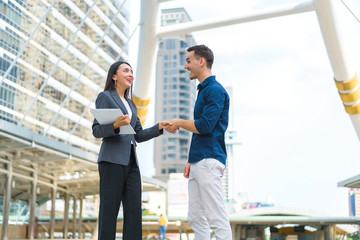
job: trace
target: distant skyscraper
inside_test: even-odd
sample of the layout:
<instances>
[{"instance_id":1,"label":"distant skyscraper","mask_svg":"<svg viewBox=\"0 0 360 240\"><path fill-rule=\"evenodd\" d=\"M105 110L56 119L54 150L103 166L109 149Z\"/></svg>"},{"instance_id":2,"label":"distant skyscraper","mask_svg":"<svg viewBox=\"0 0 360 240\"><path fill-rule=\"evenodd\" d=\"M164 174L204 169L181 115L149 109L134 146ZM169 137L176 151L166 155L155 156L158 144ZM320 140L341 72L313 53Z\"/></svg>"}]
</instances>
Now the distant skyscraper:
<instances>
[{"instance_id":1,"label":"distant skyscraper","mask_svg":"<svg viewBox=\"0 0 360 240\"><path fill-rule=\"evenodd\" d=\"M233 115L232 111L233 107L233 100L232 98L233 96L231 87L225 87L230 97L229 121L228 127L226 132L225 135L225 141L227 153L226 167L223 178L223 187L224 199L228 201L233 200L235 195L234 190L234 174L235 168L234 170L234 165L233 146L236 145L240 144L239 140L237 138L237 133L235 129L234 131L233 124Z\"/></svg>"},{"instance_id":2,"label":"distant skyscraper","mask_svg":"<svg viewBox=\"0 0 360 240\"><path fill-rule=\"evenodd\" d=\"M356 188L349 188L349 216L355 216L359 217L360 215L360 189Z\"/></svg>"},{"instance_id":3,"label":"distant skyscraper","mask_svg":"<svg viewBox=\"0 0 360 240\"><path fill-rule=\"evenodd\" d=\"M155 95L156 104L155 108L156 110L155 121L170 120L174 118L189 119L193 119L193 108L196 96L196 80L189 80L189 74L184 68L188 47L195 44L194 38L189 34L180 36L161 39L159 43L159 49L157 58L156 87L156 97ZM187 161L191 137L191 133L181 130L174 134L167 133L161 138L155 139L155 146L154 157L156 172L156 178L163 180L167 180L170 173L177 173L182 172L184 166ZM191 20L184 8L170 9L162 10L161 21L162 26L186 22Z\"/></svg>"}]
</instances>

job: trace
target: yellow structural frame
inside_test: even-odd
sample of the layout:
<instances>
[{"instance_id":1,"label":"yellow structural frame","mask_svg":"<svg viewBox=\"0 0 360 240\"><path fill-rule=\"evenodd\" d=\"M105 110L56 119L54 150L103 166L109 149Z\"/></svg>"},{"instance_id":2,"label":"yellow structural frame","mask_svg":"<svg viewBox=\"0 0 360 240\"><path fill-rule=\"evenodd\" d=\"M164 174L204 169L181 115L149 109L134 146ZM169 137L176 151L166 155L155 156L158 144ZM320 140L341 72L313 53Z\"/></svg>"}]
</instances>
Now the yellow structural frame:
<instances>
[{"instance_id":1,"label":"yellow structural frame","mask_svg":"<svg viewBox=\"0 0 360 240\"><path fill-rule=\"evenodd\" d=\"M358 101L360 98L360 88L357 73L355 73L355 76L351 79L347 81L339 81L334 78L336 86L339 91L339 94L342 101L343 101L345 110L347 113L352 115L360 113L360 103L356 103L352 104L351 103ZM342 92L344 91L348 91L346 93ZM350 103L351 104L346 104L346 103Z\"/></svg>"},{"instance_id":2,"label":"yellow structural frame","mask_svg":"<svg viewBox=\"0 0 360 240\"><path fill-rule=\"evenodd\" d=\"M137 97L133 95L132 98L133 101L137 107L137 114L140 120L142 125L144 124L148 110L150 101L150 98L146 99L144 99Z\"/></svg>"}]
</instances>

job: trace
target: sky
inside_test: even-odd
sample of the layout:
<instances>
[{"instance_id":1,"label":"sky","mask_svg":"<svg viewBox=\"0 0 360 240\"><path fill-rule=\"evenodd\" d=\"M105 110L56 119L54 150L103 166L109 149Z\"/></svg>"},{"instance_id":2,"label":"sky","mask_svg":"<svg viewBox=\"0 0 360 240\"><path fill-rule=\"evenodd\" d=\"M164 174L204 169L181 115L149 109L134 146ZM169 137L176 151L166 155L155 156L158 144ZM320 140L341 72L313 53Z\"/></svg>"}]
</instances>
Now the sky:
<instances>
[{"instance_id":1,"label":"sky","mask_svg":"<svg viewBox=\"0 0 360 240\"><path fill-rule=\"evenodd\" d=\"M205 44L213 50L215 57L213 73L222 85L232 87L233 94L231 97L234 128L237 132L240 144L234 148L235 191L250 202L266 202L270 199L276 206L308 210L331 216L348 216L348 189L337 187L338 182L360 174L360 150L359 141L349 116L344 109L333 80L333 73L324 44L315 12L310 12L294 15L194 32L193 35L199 44ZM255 10L264 9L299 2L291 0L257 0L249 1L227 0L175 0L160 4L162 8L184 7L193 21L215 17L245 14ZM349 13L342 18L351 60L355 71L359 72L360 62L360 23ZM142 174L151 177L155 172L153 161L153 141L139 144L138 155ZM139 0L132 0L132 30L139 21ZM136 69L137 35L130 43L130 61ZM152 99L148 116L144 128L154 125L154 99ZM360 4L353 0L343 0L347 5L353 8L359 19L360 15ZM150 91L155 94L154 83Z\"/></svg>"}]
</instances>

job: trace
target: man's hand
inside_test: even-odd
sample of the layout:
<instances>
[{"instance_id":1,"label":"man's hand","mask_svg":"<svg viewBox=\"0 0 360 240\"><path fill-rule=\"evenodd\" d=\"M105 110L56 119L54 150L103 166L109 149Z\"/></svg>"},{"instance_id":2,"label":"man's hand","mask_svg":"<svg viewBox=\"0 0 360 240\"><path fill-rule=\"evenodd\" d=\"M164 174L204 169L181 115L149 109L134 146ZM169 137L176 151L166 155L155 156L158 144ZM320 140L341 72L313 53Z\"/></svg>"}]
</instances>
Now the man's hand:
<instances>
[{"instance_id":1,"label":"man's hand","mask_svg":"<svg viewBox=\"0 0 360 240\"><path fill-rule=\"evenodd\" d=\"M195 122L194 120L175 119L173 119L169 122L169 126L165 129L168 131L172 133L174 133L181 128L187 131L194 133L199 134L198 130L196 129Z\"/></svg>"},{"instance_id":2,"label":"man's hand","mask_svg":"<svg viewBox=\"0 0 360 240\"><path fill-rule=\"evenodd\" d=\"M167 130L166 129L166 127L169 126L169 122L167 121L161 121L163 122L159 122L159 131L163 129Z\"/></svg>"},{"instance_id":3,"label":"man's hand","mask_svg":"<svg viewBox=\"0 0 360 240\"><path fill-rule=\"evenodd\" d=\"M168 126L164 129L167 129L165 130L171 133L175 133L178 129L179 131L179 121L182 121L179 119L174 119L170 121Z\"/></svg>"},{"instance_id":4,"label":"man's hand","mask_svg":"<svg viewBox=\"0 0 360 240\"><path fill-rule=\"evenodd\" d=\"M118 118L117 119L113 125L113 128L114 130L120 127L120 126L129 125L131 120L130 119L129 115L125 114L127 115L124 115Z\"/></svg>"},{"instance_id":5,"label":"man's hand","mask_svg":"<svg viewBox=\"0 0 360 240\"><path fill-rule=\"evenodd\" d=\"M183 174L185 178L189 178L190 171L191 165L190 163L186 163L185 168L184 166Z\"/></svg>"}]
</instances>

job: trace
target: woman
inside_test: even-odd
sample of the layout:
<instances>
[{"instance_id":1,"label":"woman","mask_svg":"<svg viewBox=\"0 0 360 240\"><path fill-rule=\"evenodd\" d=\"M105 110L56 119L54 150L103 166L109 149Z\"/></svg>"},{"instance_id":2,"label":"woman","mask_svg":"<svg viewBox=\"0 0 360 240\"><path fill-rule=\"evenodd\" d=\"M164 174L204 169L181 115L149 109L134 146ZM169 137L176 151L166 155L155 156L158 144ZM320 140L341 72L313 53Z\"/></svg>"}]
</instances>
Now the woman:
<instances>
[{"instance_id":1,"label":"woman","mask_svg":"<svg viewBox=\"0 0 360 240\"><path fill-rule=\"evenodd\" d=\"M163 122L147 129L142 129L135 105L132 101L130 94L134 78L132 68L128 63L119 61L115 63L110 67L105 85L104 91L99 94L96 100L96 108L120 108L124 115L111 124L100 125L95 118L92 128L94 137L103 139L98 158L98 164L100 180L100 199L98 240L115 240L117 218L120 205L122 201L124 213L123 234L123 240L142 240L141 191L141 180L138 162L136 154L136 142L143 142L163 134L163 128L169 123ZM120 126L130 125L134 128L136 134L121 134Z\"/></svg>"}]
</instances>

